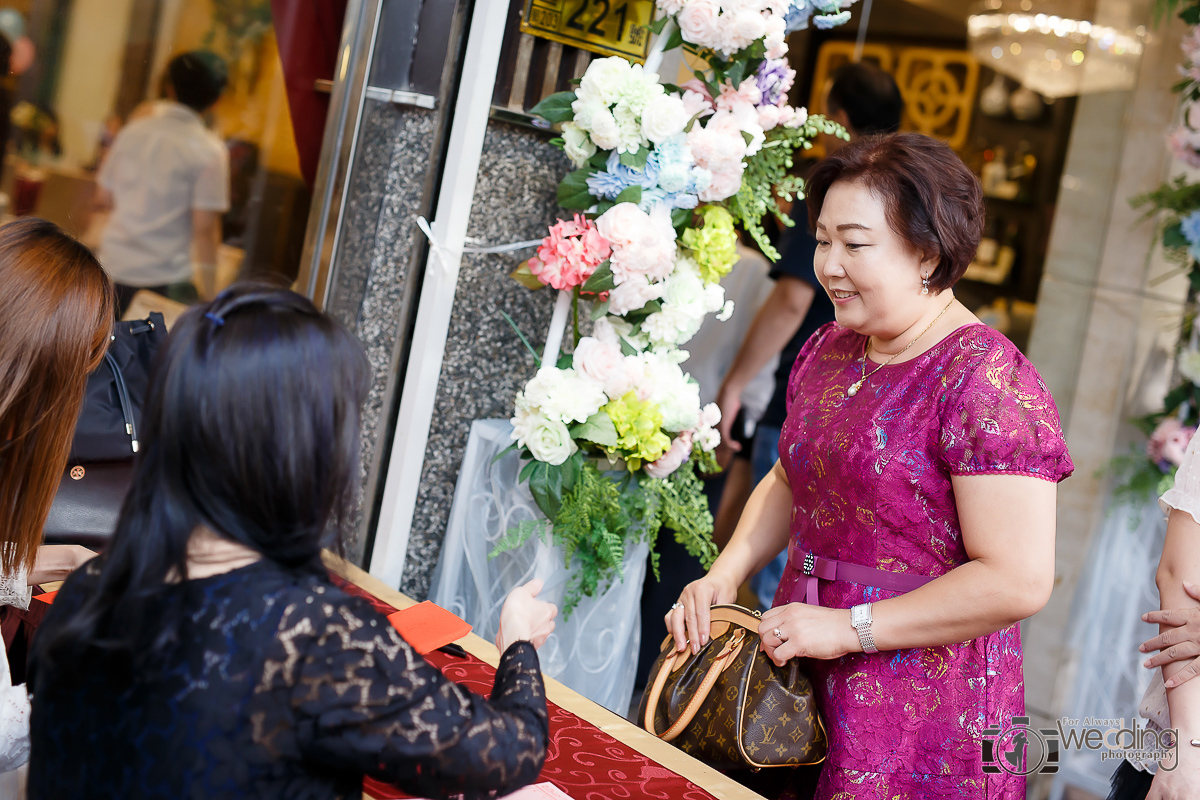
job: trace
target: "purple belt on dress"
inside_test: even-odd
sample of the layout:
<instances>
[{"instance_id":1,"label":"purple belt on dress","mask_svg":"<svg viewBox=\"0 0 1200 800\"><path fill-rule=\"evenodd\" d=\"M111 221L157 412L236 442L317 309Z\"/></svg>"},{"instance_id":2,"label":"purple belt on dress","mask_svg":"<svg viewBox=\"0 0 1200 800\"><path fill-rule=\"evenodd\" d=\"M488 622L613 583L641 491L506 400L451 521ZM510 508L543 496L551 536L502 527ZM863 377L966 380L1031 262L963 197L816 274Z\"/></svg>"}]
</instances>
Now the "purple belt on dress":
<instances>
[{"instance_id":1,"label":"purple belt on dress","mask_svg":"<svg viewBox=\"0 0 1200 800\"><path fill-rule=\"evenodd\" d=\"M820 605L818 594L819 580L851 582L895 592L909 592L932 581L934 577L887 571L817 556L799 546L796 541L789 546L788 563L806 576L803 586L803 602L812 605ZM799 602L801 584L797 584L790 599L791 602Z\"/></svg>"}]
</instances>

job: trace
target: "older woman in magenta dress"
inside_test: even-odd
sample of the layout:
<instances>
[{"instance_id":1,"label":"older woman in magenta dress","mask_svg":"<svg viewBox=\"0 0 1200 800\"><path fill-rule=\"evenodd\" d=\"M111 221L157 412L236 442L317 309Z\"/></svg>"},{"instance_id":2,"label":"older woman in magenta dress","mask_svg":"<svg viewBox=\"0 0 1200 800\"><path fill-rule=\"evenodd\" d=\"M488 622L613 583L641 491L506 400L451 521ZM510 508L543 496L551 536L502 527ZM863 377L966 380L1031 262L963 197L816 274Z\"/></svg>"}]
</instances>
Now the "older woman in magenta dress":
<instances>
[{"instance_id":1,"label":"older woman in magenta dress","mask_svg":"<svg viewBox=\"0 0 1200 800\"><path fill-rule=\"evenodd\" d=\"M983 740L988 727L1004 728L1025 711L1019 622L1044 607L1053 585L1056 485L1073 471L1052 398L1034 368L1006 338L985 326L955 299L952 288L974 255L984 222L980 184L946 145L915 133L863 139L826 158L809 180L807 204L817 238L816 275L836 306L837 318L807 341L790 375L788 415L775 468L755 490L733 538L706 577L689 585L666 619L680 649L707 642L710 604L734 602L738 586L786 547L790 560L772 609L762 616L761 646L777 664L804 657L829 731L830 750L815 794L819 800L858 798L1025 798L1025 763L983 762Z\"/></svg>"}]
</instances>

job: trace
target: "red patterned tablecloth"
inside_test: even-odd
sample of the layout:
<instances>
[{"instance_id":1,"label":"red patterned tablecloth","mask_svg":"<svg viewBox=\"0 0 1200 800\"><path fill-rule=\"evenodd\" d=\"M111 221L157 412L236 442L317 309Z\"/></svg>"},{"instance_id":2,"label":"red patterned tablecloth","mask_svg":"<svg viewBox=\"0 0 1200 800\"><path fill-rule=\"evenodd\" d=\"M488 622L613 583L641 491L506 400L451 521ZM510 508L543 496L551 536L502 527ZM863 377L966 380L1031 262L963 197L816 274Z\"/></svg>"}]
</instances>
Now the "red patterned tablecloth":
<instances>
[{"instance_id":1,"label":"red patterned tablecloth","mask_svg":"<svg viewBox=\"0 0 1200 800\"><path fill-rule=\"evenodd\" d=\"M594 725L552 703L548 703L551 740L545 764L538 780L551 782L576 800L608 800L618 798L661 798L665 800L712 800L713 795L686 779L612 737ZM484 696L491 692L494 675L493 667L470 655L460 658L436 651L425 657L449 678ZM364 780L364 791L379 800L411 797L394 788L368 778ZM367 598L385 617L396 609L336 575L332 579L348 592Z\"/></svg>"}]
</instances>

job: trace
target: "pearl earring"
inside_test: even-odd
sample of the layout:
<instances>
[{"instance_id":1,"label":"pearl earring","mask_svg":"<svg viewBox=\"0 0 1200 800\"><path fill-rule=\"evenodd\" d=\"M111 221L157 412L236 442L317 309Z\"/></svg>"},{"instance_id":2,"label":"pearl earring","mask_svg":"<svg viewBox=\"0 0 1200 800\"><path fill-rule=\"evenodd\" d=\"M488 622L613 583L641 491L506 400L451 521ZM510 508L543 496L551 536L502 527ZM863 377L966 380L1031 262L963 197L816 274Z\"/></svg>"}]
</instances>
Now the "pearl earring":
<instances>
[{"instance_id":1,"label":"pearl earring","mask_svg":"<svg viewBox=\"0 0 1200 800\"><path fill-rule=\"evenodd\" d=\"M921 294L924 295L929 295L929 279L927 276L922 278L922 286L923 286Z\"/></svg>"}]
</instances>

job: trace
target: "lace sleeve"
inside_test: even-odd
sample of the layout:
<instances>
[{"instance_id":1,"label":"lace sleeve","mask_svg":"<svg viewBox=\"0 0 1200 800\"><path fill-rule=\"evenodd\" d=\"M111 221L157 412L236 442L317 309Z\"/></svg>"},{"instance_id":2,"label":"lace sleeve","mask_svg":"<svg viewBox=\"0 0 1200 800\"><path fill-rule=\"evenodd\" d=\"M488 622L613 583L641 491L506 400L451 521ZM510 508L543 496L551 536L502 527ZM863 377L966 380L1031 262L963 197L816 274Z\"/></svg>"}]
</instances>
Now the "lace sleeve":
<instances>
[{"instance_id":1,"label":"lace sleeve","mask_svg":"<svg viewBox=\"0 0 1200 800\"><path fill-rule=\"evenodd\" d=\"M0 574L0 605L9 605L24 610L29 608L32 590L28 583L26 568L21 567L15 575Z\"/></svg>"},{"instance_id":2,"label":"lace sleeve","mask_svg":"<svg viewBox=\"0 0 1200 800\"><path fill-rule=\"evenodd\" d=\"M1191 439L1183 459L1177 471L1173 487L1163 494L1159 501L1161 507L1166 514L1173 508L1189 513L1200 524L1200 466L1197 462L1200 458L1197 451L1200 447L1200 435L1195 435Z\"/></svg>"},{"instance_id":3,"label":"lace sleeve","mask_svg":"<svg viewBox=\"0 0 1200 800\"><path fill-rule=\"evenodd\" d=\"M12 686L6 651L0 641L0 772L5 772L15 769L28 761L30 750L29 724L30 708L30 701L25 685Z\"/></svg>"},{"instance_id":4,"label":"lace sleeve","mask_svg":"<svg viewBox=\"0 0 1200 800\"><path fill-rule=\"evenodd\" d=\"M469 798L502 796L534 781L542 768L548 743L548 712L536 652L529 643L516 643L501 657L490 701L451 682L419 656L376 611L355 597L307 607L324 618L314 621L311 614L285 612L279 636L284 643L309 631L324 631L313 638L296 667L292 703L306 756L343 769L352 767L423 797L445 797L462 794Z\"/></svg>"},{"instance_id":5,"label":"lace sleeve","mask_svg":"<svg viewBox=\"0 0 1200 800\"><path fill-rule=\"evenodd\" d=\"M955 391L948 393L942 410L940 444L946 469L953 475L1013 474L1030 476L1056 482L1066 479L1074 470L1053 398L1034 367L1011 345L986 347L984 359L948 380L956 381Z\"/></svg>"}]
</instances>

